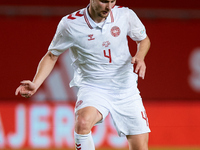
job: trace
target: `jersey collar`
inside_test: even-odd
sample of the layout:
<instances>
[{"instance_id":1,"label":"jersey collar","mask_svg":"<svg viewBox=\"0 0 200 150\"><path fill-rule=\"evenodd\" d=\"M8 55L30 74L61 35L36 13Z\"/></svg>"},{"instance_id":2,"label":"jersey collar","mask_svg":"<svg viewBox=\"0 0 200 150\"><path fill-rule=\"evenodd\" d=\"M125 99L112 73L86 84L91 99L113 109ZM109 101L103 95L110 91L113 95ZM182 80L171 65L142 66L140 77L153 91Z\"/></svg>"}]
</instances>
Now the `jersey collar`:
<instances>
[{"instance_id":1,"label":"jersey collar","mask_svg":"<svg viewBox=\"0 0 200 150\"><path fill-rule=\"evenodd\" d=\"M92 19L89 15L88 10L89 4L84 10L84 18L89 28L92 29L97 27L97 25ZM108 16L105 21L105 24L114 22L114 18L112 10L111 10Z\"/></svg>"}]
</instances>

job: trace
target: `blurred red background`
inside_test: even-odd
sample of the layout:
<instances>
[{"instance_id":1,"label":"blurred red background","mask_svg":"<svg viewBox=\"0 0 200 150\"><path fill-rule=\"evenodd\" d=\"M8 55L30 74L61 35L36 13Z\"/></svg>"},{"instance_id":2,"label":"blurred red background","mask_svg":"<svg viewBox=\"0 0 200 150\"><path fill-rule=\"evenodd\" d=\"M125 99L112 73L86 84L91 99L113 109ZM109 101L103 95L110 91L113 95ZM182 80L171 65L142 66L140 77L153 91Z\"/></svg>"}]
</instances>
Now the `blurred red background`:
<instances>
[{"instance_id":1,"label":"blurred red background","mask_svg":"<svg viewBox=\"0 0 200 150\"><path fill-rule=\"evenodd\" d=\"M127 6L135 10L147 29L147 33L151 41L151 48L146 58L147 70L145 80L139 79L139 88L149 116L150 123L152 130L150 144L155 146L158 145L188 145L199 146L200 141L198 137L200 125L199 124L200 120L198 116L199 112L200 88L200 43L199 39L200 31L200 0L194 0L189 1L183 0L176 0L160 1L156 0L148 1L127 1L117 0L117 5ZM0 116L4 106L10 103L16 104L23 102L30 101L34 103L37 99L41 98L43 102L56 101L62 100L67 104L72 102L72 106L76 98L74 93L67 88L69 80L68 77L71 72L62 72L63 64L65 57L61 57L61 61L56 64L55 74L59 73L63 76L66 75L67 79L61 80L65 86L67 96L62 97L52 94L53 88L51 82L54 77L50 77L42 86L37 96L30 100L24 99L19 96L14 95L15 90L19 85L20 81L26 79L32 80L36 70L38 63L47 50L56 30L57 25L60 20L65 14L69 13L77 8L85 7L90 1L67 1L55 0L49 1L45 0L41 1L23 1L1 0L0 5L0 33L1 55L0 64L1 74L0 81L1 85L0 94ZM135 43L131 40L129 44L131 51L134 55L136 48ZM59 15L51 12L56 8L62 10ZM195 140L189 139L192 134ZM182 134L187 133L188 138ZM41 6L45 10L41 12ZM23 9L30 9L24 12ZM44 11L51 11L49 12L44 13ZM27 12L31 13L28 16Z\"/></svg>"}]
</instances>

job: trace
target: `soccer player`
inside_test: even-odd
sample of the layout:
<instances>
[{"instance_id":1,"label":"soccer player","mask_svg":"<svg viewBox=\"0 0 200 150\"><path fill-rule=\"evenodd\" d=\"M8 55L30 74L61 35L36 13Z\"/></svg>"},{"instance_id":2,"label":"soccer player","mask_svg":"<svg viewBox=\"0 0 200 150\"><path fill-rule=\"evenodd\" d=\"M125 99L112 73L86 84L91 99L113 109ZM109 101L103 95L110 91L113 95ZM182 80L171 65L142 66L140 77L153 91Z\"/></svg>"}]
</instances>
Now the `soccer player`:
<instances>
[{"instance_id":1,"label":"soccer player","mask_svg":"<svg viewBox=\"0 0 200 150\"><path fill-rule=\"evenodd\" d=\"M42 59L39 64L33 81L26 80L22 81L20 86L16 90L16 96L19 92L25 98L31 97L37 90L51 72L59 56L68 49L70 50L71 58L73 62L72 65L75 71L73 80L70 83L70 87L75 86L79 87L75 109L75 127L74 136L77 150L93 150L95 149L91 134L91 130L93 126L102 122L106 117L110 113L119 136L126 136L128 141L130 150L148 150L149 129L148 120L137 85L138 76L144 79L146 67L144 59L150 47L150 41L148 37L144 26L134 12L130 9L126 7L116 6L116 0L90 0L90 4L85 8L77 11L62 18L58 26L54 37L49 47L48 51ZM133 58L130 54L127 40L127 36L136 41L137 47L137 51Z\"/></svg>"}]
</instances>

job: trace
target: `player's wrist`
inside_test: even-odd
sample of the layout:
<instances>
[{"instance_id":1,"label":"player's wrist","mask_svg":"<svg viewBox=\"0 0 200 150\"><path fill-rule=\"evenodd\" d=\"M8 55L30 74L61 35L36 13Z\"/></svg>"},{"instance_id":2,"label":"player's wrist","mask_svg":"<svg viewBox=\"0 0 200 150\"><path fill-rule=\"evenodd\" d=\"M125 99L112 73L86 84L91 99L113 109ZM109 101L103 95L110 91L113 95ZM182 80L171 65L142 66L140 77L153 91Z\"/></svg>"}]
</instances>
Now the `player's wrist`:
<instances>
[{"instance_id":1,"label":"player's wrist","mask_svg":"<svg viewBox=\"0 0 200 150\"><path fill-rule=\"evenodd\" d=\"M34 89L37 90L41 85L41 83L36 81L32 81L32 82L34 85Z\"/></svg>"},{"instance_id":2,"label":"player's wrist","mask_svg":"<svg viewBox=\"0 0 200 150\"><path fill-rule=\"evenodd\" d=\"M138 54L137 54L134 56L136 61L144 61L145 57L145 56Z\"/></svg>"}]
</instances>

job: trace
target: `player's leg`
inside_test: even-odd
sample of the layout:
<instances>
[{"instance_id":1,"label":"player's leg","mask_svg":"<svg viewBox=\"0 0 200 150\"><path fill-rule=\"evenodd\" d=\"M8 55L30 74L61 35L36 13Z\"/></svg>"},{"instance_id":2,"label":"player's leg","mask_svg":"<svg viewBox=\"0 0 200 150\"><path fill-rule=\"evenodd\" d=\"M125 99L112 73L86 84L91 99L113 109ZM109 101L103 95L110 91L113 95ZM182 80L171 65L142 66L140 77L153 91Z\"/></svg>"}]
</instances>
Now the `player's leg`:
<instances>
[{"instance_id":1,"label":"player's leg","mask_svg":"<svg viewBox=\"0 0 200 150\"><path fill-rule=\"evenodd\" d=\"M101 114L96 108L89 106L90 107L85 107L77 111L75 115L75 130L74 134L76 150L95 150L94 143L92 138L91 131L92 127L103 118Z\"/></svg>"},{"instance_id":2,"label":"player's leg","mask_svg":"<svg viewBox=\"0 0 200 150\"><path fill-rule=\"evenodd\" d=\"M77 95L78 97L75 108L75 130L74 134L76 145L76 149L79 150L94 150L94 143L91 134L91 130L94 125L97 124L101 123L105 119L109 112L107 108L108 103L106 101L107 98L105 96L107 95L101 89L89 86L85 86L80 88Z\"/></svg>"},{"instance_id":3,"label":"player's leg","mask_svg":"<svg viewBox=\"0 0 200 150\"><path fill-rule=\"evenodd\" d=\"M88 134L91 130L91 129L95 124L101 120L102 120L102 114L94 107L89 106L84 108L83 108L77 111L75 115L75 132L79 134Z\"/></svg>"},{"instance_id":4,"label":"player's leg","mask_svg":"<svg viewBox=\"0 0 200 150\"><path fill-rule=\"evenodd\" d=\"M145 134L132 135L128 135L126 136L128 141L129 146L129 150L148 150L148 145L149 133L143 133Z\"/></svg>"},{"instance_id":5,"label":"player's leg","mask_svg":"<svg viewBox=\"0 0 200 150\"><path fill-rule=\"evenodd\" d=\"M112 117L114 122L114 124L119 135L120 136L126 135L129 145L129 149L132 150L148 150L148 136L150 131L149 126L147 115L144 107L142 101L141 97L139 94L131 95L129 96L127 92L120 94L122 100L115 102L115 104L112 104L112 108L110 111Z\"/></svg>"}]
</instances>

